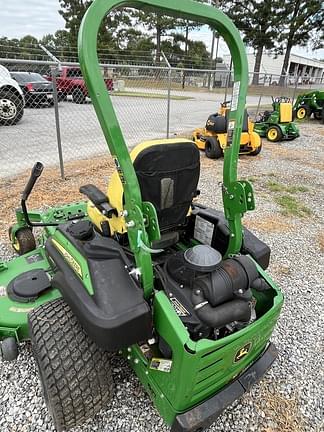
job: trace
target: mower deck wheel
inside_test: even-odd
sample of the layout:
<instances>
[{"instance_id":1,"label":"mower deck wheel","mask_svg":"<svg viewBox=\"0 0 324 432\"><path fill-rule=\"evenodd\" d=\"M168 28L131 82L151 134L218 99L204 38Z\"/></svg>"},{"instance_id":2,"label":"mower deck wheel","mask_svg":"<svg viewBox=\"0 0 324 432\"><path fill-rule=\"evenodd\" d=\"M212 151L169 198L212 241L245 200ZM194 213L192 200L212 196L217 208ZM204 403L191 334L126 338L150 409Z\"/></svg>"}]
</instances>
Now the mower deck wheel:
<instances>
[{"instance_id":1,"label":"mower deck wheel","mask_svg":"<svg viewBox=\"0 0 324 432\"><path fill-rule=\"evenodd\" d=\"M18 348L16 340L14 337L8 337L1 342L0 349L0 358L1 356L4 361L11 361L15 360L18 356Z\"/></svg>"},{"instance_id":2,"label":"mower deck wheel","mask_svg":"<svg viewBox=\"0 0 324 432\"><path fill-rule=\"evenodd\" d=\"M107 405L113 394L113 380L110 363L111 353L101 350L88 336L80 325L70 308L62 298L44 304L29 314L29 325L32 348L39 372L42 388L47 405L52 417L57 431L62 431L83 423L87 419L94 416L102 407Z\"/></svg>"},{"instance_id":3,"label":"mower deck wheel","mask_svg":"<svg viewBox=\"0 0 324 432\"><path fill-rule=\"evenodd\" d=\"M13 239L12 232L12 228L9 228L9 237L12 244L13 249L20 255L22 255L36 249L36 241L31 228L27 227L26 227L19 229L15 234L14 238Z\"/></svg>"},{"instance_id":4,"label":"mower deck wheel","mask_svg":"<svg viewBox=\"0 0 324 432\"><path fill-rule=\"evenodd\" d=\"M205 153L208 158L214 159L218 159L222 157L223 155L223 151L217 139L213 137L207 137L205 143Z\"/></svg>"},{"instance_id":5,"label":"mower deck wheel","mask_svg":"<svg viewBox=\"0 0 324 432\"><path fill-rule=\"evenodd\" d=\"M271 142L276 142L281 140L283 136L282 133L281 129L278 126L274 125L269 127L266 133L266 138Z\"/></svg>"}]
</instances>

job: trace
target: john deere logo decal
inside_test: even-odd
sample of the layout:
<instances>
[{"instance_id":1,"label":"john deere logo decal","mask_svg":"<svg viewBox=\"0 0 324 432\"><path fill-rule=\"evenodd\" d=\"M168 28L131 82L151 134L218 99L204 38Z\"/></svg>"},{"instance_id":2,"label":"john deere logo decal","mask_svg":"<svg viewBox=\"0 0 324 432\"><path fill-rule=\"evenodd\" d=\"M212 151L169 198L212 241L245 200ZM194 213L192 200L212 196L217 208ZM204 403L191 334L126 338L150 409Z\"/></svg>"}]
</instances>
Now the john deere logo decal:
<instances>
[{"instance_id":1,"label":"john deere logo decal","mask_svg":"<svg viewBox=\"0 0 324 432\"><path fill-rule=\"evenodd\" d=\"M250 342L246 344L241 348L239 349L235 355L234 360L235 364L236 363L243 359L249 352L251 348L252 344L251 342Z\"/></svg>"}]
</instances>

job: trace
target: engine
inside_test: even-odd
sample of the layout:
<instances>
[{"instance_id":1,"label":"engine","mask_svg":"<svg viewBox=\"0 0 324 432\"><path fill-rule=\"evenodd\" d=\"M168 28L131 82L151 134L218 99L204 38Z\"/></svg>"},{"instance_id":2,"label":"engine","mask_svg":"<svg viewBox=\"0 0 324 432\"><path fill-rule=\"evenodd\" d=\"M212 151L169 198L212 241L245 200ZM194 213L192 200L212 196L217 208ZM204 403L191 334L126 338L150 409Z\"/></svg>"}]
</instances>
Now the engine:
<instances>
[{"instance_id":1,"label":"engine","mask_svg":"<svg viewBox=\"0 0 324 432\"><path fill-rule=\"evenodd\" d=\"M255 264L249 257L242 255L223 260L221 254L210 246L204 245L197 245L183 252L178 252L169 257L165 264L165 281L164 288L176 312L188 330L193 340L204 338L217 339L242 328L255 320L255 300L252 295L251 287L257 287L261 290L266 288L266 282L260 278Z\"/></svg>"}]
</instances>

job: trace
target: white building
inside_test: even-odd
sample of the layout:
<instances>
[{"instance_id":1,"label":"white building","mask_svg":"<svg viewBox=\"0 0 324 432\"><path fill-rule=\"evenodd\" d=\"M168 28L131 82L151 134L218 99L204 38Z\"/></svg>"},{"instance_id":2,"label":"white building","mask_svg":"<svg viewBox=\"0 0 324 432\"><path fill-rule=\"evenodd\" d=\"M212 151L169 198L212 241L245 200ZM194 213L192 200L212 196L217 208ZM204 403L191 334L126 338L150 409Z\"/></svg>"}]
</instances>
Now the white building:
<instances>
[{"instance_id":1,"label":"white building","mask_svg":"<svg viewBox=\"0 0 324 432\"><path fill-rule=\"evenodd\" d=\"M291 54L289 60L287 74L290 80L294 81L298 76L302 80L306 79L311 83L316 83L320 84L324 83L324 62L319 60L309 58L294 54ZM272 55L274 54L264 52L262 58L260 70L260 82L265 75L274 83L277 83L281 72L284 60L284 55ZM255 54L251 53L247 53L249 72L252 79L255 62ZM224 55L224 62L228 65L230 64L231 56L229 55Z\"/></svg>"}]
</instances>

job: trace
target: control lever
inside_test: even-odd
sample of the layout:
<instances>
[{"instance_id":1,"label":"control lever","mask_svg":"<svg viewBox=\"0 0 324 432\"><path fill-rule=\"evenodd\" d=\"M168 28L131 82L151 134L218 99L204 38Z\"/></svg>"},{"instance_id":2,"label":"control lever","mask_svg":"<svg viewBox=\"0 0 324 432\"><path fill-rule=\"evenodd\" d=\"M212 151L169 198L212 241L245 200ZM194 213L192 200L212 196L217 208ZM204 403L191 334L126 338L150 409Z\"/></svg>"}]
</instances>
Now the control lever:
<instances>
[{"instance_id":1,"label":"control lever","mask_svg":"<svg viewBox=\"0 0 324 432\"><path fill-rule=\"evenodd\" d=\"M26 185L22 194L22 198L21 199L26 202L28 198L38 178L39 178L43 171L44 167L42 163L40 162L36 162L32 169L30 177L28 182Z\"/></svg>"},{"instance_id":2,"label":"control lever","mask_svg":"<svg viewBox=\"0 0 324 432\"><path fill-rule=\"evenodd\" d=\"M111 219L113 215L118 216L118 212L116 208L111 207L107 196L93 184L86 184L88 185L81 186L79 190L82 194L86 195L103 215Z\"/></svg>"},{"instance_id":3,"label":"control lever","mask_svg":"<svg viewBox=\"0 0 324 432\"><path fill-rule=\"evenodd\" d=\"M60 224L56 222L51 223L51 222L46 223L40 222L33 222L30 220L27 208L27 201L34 187L37 180L41 175L43 171L44 167L41 162L36 162L32 169L30 177L23 191L21 198L21 207L24 217L26 224L30 227L36 227L57 226ZM78 215L70 217L70 220L79 219L85 216L78 213Z\"/></svg>"}]
</instances>

